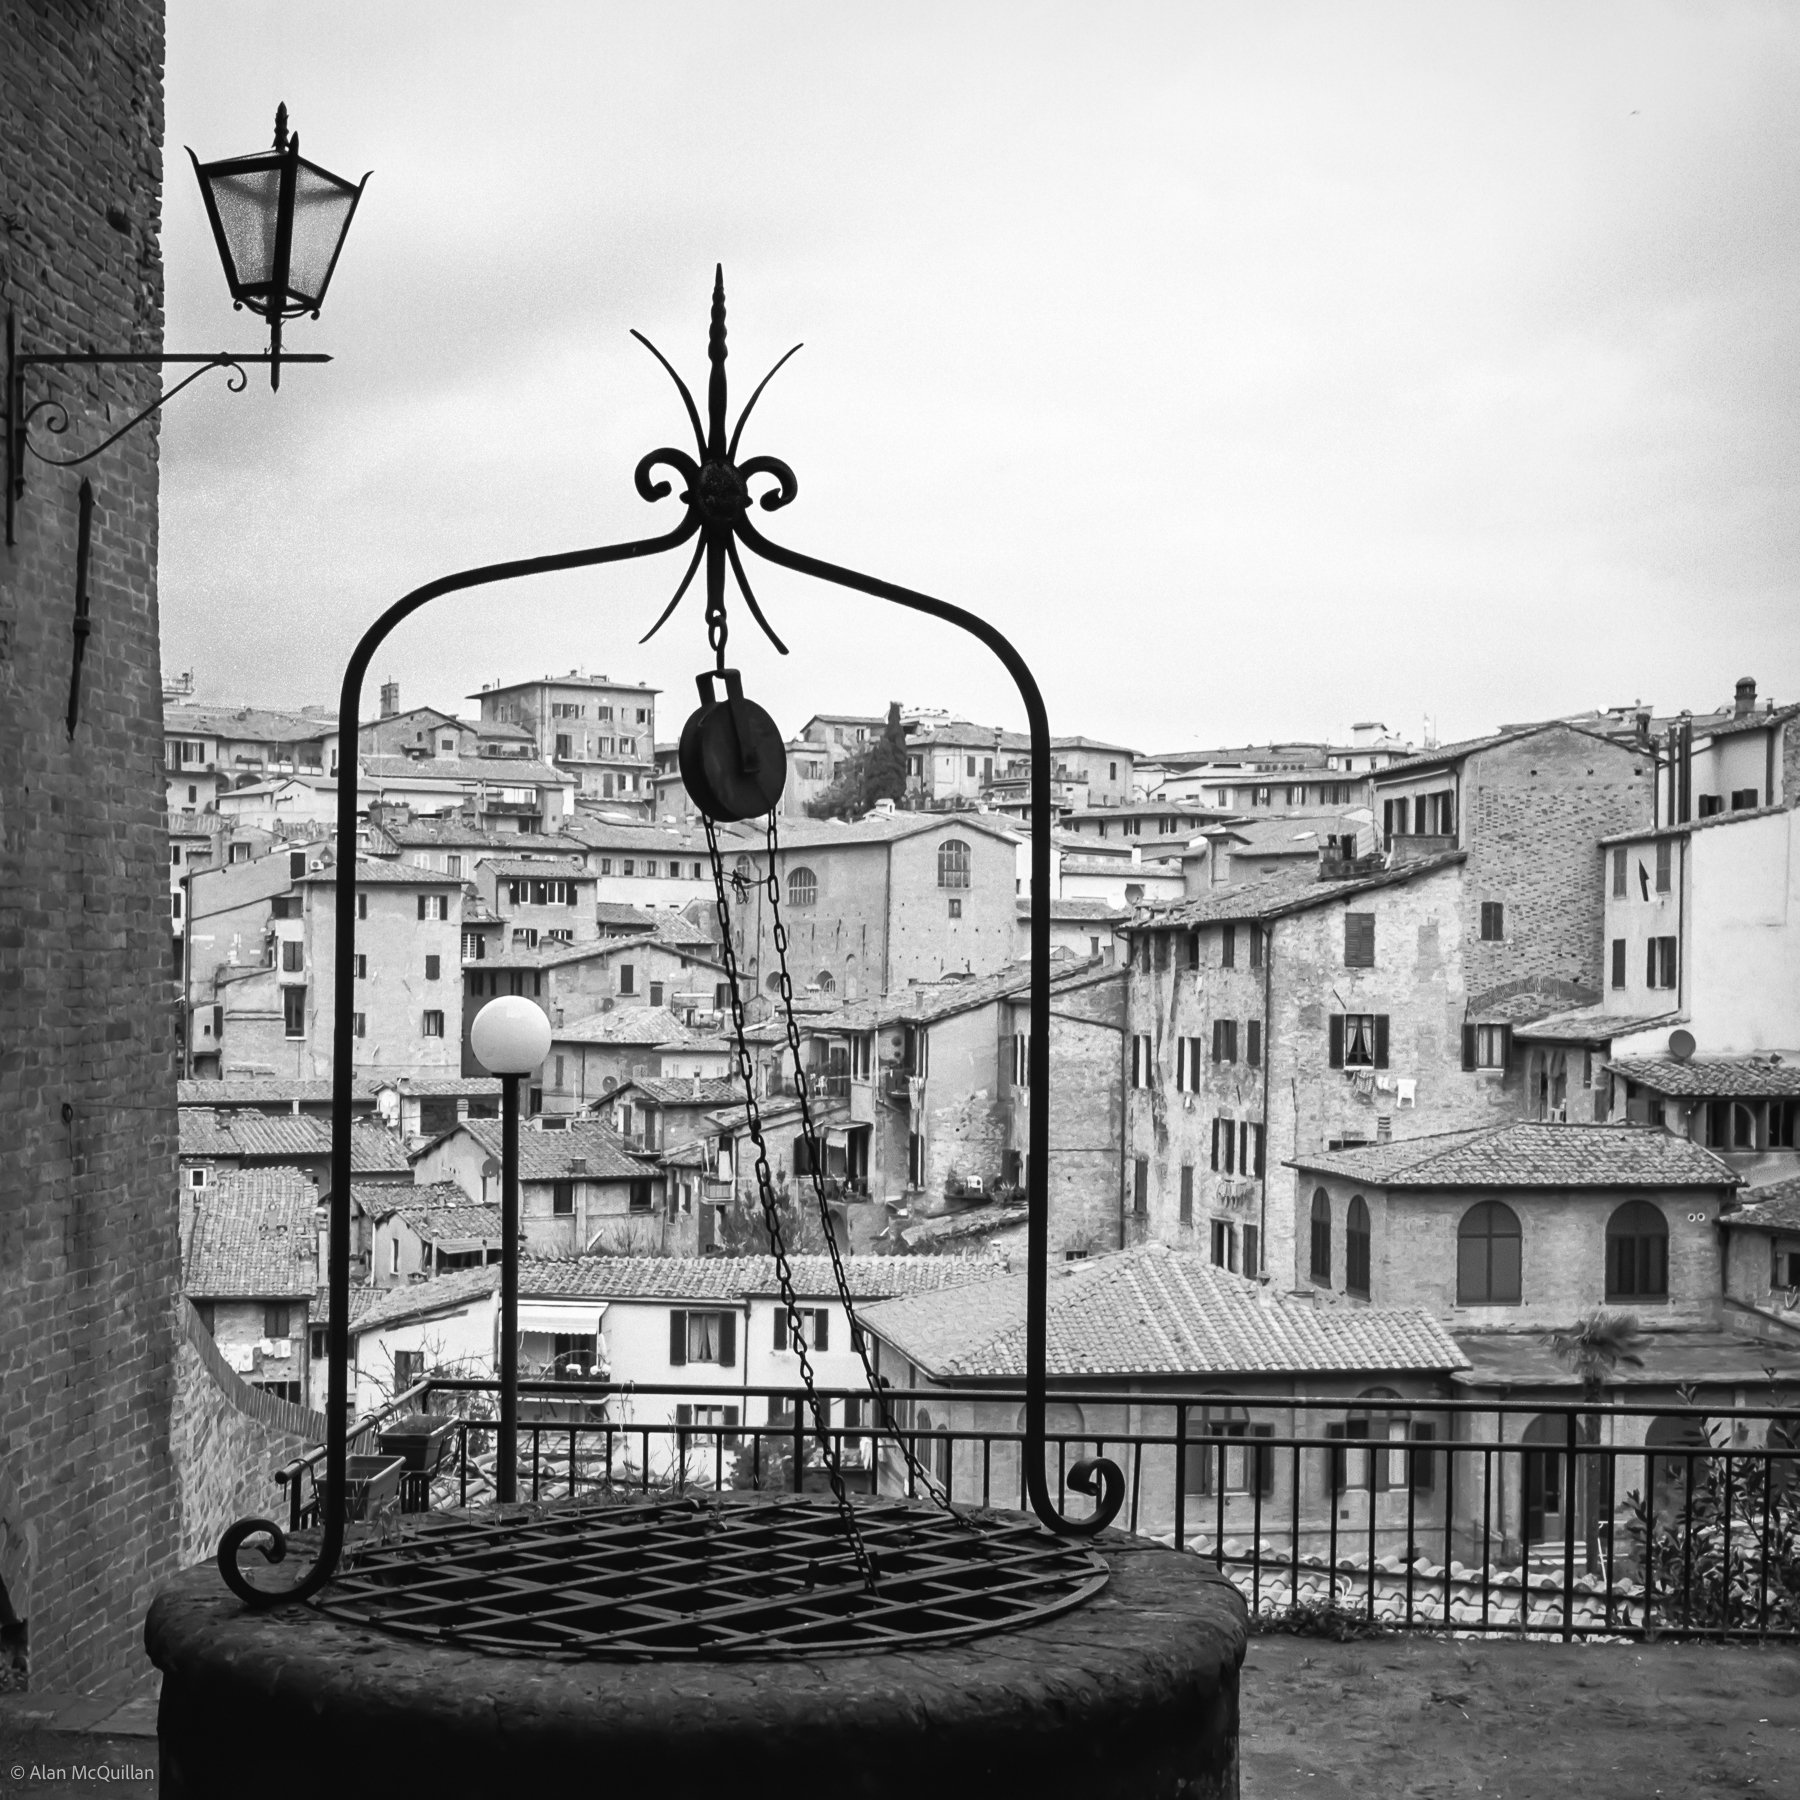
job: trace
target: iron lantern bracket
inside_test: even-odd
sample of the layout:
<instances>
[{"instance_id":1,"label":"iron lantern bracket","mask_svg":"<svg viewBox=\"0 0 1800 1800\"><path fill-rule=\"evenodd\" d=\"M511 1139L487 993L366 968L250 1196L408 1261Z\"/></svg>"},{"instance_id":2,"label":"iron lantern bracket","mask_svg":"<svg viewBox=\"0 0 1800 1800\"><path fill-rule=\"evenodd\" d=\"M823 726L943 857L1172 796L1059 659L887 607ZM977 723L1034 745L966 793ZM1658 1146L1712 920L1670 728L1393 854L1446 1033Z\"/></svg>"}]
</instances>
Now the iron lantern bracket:
<instances>
[{"instance_id":1,"label":"iron lantern bracket","mask_svg":"<svg viewBox=\"0 0 1800 1800\"><path fill-rule=\"evenodd\" d=\"M6 321L3 419L5 514L5 544L16 544L15 511L25 492L27 455L54 466L75 467L89 462L159 410L178 393L212 369L228 370L227 385L232 393L242 392L248 380L243 365L331 362L331 356L321 353L178 353L26 352L19 349L16 315L9 313ZM27 378L31 370L94 367L159 367L196 364L192 372L135 414L92 449L74 456L51 455L30 441L30 427L42 413L46 430L56 438L68 431L70 416L65 402L49 395L28 403Z\"/></svg>"}]
</instances>

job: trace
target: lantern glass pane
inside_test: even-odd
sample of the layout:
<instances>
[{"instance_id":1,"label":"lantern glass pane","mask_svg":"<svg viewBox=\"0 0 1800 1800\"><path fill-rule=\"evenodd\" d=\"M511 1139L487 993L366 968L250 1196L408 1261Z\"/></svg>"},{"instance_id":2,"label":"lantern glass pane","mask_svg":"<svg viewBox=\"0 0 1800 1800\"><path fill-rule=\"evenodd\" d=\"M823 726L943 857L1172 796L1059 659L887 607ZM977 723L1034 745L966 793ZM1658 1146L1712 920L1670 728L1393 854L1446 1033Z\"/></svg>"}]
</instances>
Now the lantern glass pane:
<instances>
[{"instance_id":1,"label":"lantern glass pane","mask_svg":"<svg viewBox=\"0 0 1800 1800\"><path fill-rule=\"evenodd\" d=\"M207 177L218 212L236 284L257 294L265 290L271 278L275 247L280 183L280 167L274 163L246 170L210 172Z\"/></svg>"},{"instance_id":2,"label":"lantern glass pane","mask_svg":"<svg viewBox=\"0 0 1800 1800\"><path fill-rule=\"evenodd\" d=\"M288 288L295 301L315 307L320 301L358 193L356 189L302 161L297 168Z\"/></svg>"}]
</instances>

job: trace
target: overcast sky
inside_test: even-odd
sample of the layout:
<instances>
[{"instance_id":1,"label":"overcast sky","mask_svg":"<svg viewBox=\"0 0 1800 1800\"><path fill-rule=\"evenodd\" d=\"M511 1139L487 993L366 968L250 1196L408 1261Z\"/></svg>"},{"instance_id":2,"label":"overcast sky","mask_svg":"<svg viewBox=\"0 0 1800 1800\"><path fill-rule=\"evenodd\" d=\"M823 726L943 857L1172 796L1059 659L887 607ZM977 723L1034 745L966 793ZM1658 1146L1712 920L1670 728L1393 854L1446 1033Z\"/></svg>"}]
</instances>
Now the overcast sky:
<instances>
[{"instance_id":1,"label":"overcast sky","mask_svg":"<svg viewBox=\"0 0 1800 1800\"><path fill-rule=\"evenodd\" d=\"M643 451L687 436L676 393L627 328L642 328L701 389L712 265L726 266L736 403L790 343L807 345L761 399L743 447L790 461L801 497L762 523L780 541L946 597L992 617L1036 667L1054 726L1150 749L1342 733L1359 718L1451 739L1512 719L1641 699L1666 710L1717 704L1745 672L1781 701L1798 697L1800 10L1790 5L969 4L281 4L170 0L165 214L169 348L260 347L251 317L231 313L183 145L207 159L264 146L283 98L312 160L370 181L321 320L291 326L288 345L337 357L234 398L205 382L172 405L163 430L162 597L165 662L215 700L331 703L360 627L409 587L460 567L668 530L678 503L641 503L630 474ZM680 577L674 558L445 599L399 633L375 665L413 702L455 707L483 682L585 668L667 689L658 736L674 736L707 653L695 596L651 646L635 644ZM750 688L791 731L813 710L879 711L892 699L1022 724L1004 673L942 626L752 563L751 580L794 654L777 658L738 608L732 642Z\"/></svg>"}]
</instances>

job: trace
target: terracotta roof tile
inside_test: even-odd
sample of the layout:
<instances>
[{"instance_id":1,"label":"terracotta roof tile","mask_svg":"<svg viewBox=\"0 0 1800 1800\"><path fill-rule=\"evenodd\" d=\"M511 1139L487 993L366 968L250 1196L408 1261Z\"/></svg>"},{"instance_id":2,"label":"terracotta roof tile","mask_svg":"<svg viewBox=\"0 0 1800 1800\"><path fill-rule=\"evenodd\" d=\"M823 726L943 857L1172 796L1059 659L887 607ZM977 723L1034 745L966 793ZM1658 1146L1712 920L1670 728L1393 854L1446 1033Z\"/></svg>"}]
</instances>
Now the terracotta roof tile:
<instances>
[{"instance_id":1,"label":"terracotta roof tile","mask_svg":"<svg viewBox=\"0 0 1800 1800\"><path fill-rule=\"evenodd\" d=\"M1740 1197L1743 1204L1722 1216L1722 1222L1734 1228L1741 1227L1753 1229L1800 1231L1800 1175L1783 1181L1748 1189Z\"/></svg>"},{"instance_id":2,"label":"terracotta roof tile","mask_svg":"<svg viewBox=\"0 0 1800 1800\"><path fill-rule=\"evenodd\" d=\"M195 1195L195 1213L185 1263L183 1289L190 1298L301 1299L312 1295L318 1274L315 1216L319 1196L313 1182L290 1170L272 1169L228 1173Z\"/></svg>"},{"instance_id":3,"label":"terracotta roof tile","mask_svg":"<svg viewBox=\"0 0 1800 1800\"><path fill-rule=\"evenodd\" d=\"M1619 1058L1609 1065L1614 1074L1667 1096L1800 1096L1800 1062L1779 1062L1763 1057L1695 1057L1683 1062L1669 1055Z\"/></svg>"},{"instance_id":4,"label":"terracotta roof tile","mask_svg":"<svg viewBox=\"0 0 1800 1800\"><path fill-rule=\"evenodd\" d=\"M520 1130L520 1180L632 1180L646 1178L653 1172L649 1164L629 1154L620 1135L595 1118L574 1119L566 1128ZM502 1122L497 1120L469 1120L462 1126L494 1159L501 1155ZM574 1160L585 1160L586 1168L579 1172L570 1167Z\"/></svg>"},{"instance_id":5,"label":"terracotta roof tile","mask_svg":"<svg viewBox=\"0 0 1800 1800\"><path fill-rule=\"evenodd\" d=\"M1742 1179L1713 1152L1659 1129L1632 1125L1519 1123L1476 1128L1294 1157L1285 1166L1341 1175L1379 1187L1426 1188L1540 1187L1544 1188L1737 1187Z\"/></svg>"},{"instance_id":6,"label":"terracotta roof tile","mask_svg":"<svg viewBox=\"0 0 1800 1800\"><path fill-rule=\"evenodd\" d=\"M1317 1307L1218 1268L1205 1257L1153 1244L1053 1269L1049 1297L1047 1359L1051 1378L1458 1370L1467 1362L1447 1332L1422 1310ZM948 1292L893 1300L872 1306L862 1315L869 1329L935 1378L1022 1378L1025 1371L1025 1276L1010 1274Z\"/></svg>"}]
</instances>

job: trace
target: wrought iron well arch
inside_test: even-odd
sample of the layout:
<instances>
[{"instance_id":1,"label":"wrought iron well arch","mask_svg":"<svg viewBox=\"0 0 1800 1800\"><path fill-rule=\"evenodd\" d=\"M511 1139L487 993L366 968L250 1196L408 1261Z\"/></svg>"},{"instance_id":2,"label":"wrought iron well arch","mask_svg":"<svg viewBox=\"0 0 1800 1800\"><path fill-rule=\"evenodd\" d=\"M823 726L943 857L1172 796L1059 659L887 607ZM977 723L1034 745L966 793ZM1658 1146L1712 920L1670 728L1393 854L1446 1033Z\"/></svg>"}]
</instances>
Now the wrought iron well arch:
<instances>
[{"instance_id":1,"label":"wrought iron well arch","mask_svg":"<svg viewBox=\"0 0 1800 1800\"><path fill-rule=\"evenodd\" d=\"M1107 1458L1090 1459L1070 1469L1069 1484L1096 1497L1095 1511L1084 1520L1065 1517L1050 1493L1045 1468L1050 997L1051 751L1046 705L1028 664L1003 633L977 615L941 599L786 548L764 537L749 521L753 504L773 513L796 498L798 482L789 465L769 455L735 461L743 427L768 381L794 351L790 350L758 385L727 438L725 301L722 268L715 273L709 340L708 418L704 428L690 391L660 350L634 331L674 380L692 426L698 457L665 445L646 454L636 466L634 483L642 499L655 504L673 491L658 469L673 470L684 479L685 517L667 534L617 544L484 565L429 581L393 604L362 634L346 666L340 697L340 732L356 732L363 683L375 653L399 624L441 596L504 581L649 557L699 539L677 591L646 637L661 629L705 562L708 639L723 669L726 637L725 574L729 567L750 612L781 654L788 651L764 617L746 577L737 542L768 562L946 621L980 640L1011 674L1026 711L1031 742L1031 845L1030 1028L1027 1083L1031 1098L1026 1174L1028 1223L1025 1485L1032 1511L1055 1535L1078 1538L1096 1535L1116 1518L1125 1497L1125 1474ZM286 1559L286 1533L271 1519L245 1517L229 1527L218 1544L217 1563L230 1590L253 1607L311 1598L331 1580L344 1550L350 1405L348 1364L357 782L341 765L338 791L334 993L326 1475L316 1560L298 1582L275 1590L250 1582L237 1560L248 1540L266 1539L269 1563ZM776 484L754 501L749 484L764 475Z\"/></svg>"}]
</instances>

